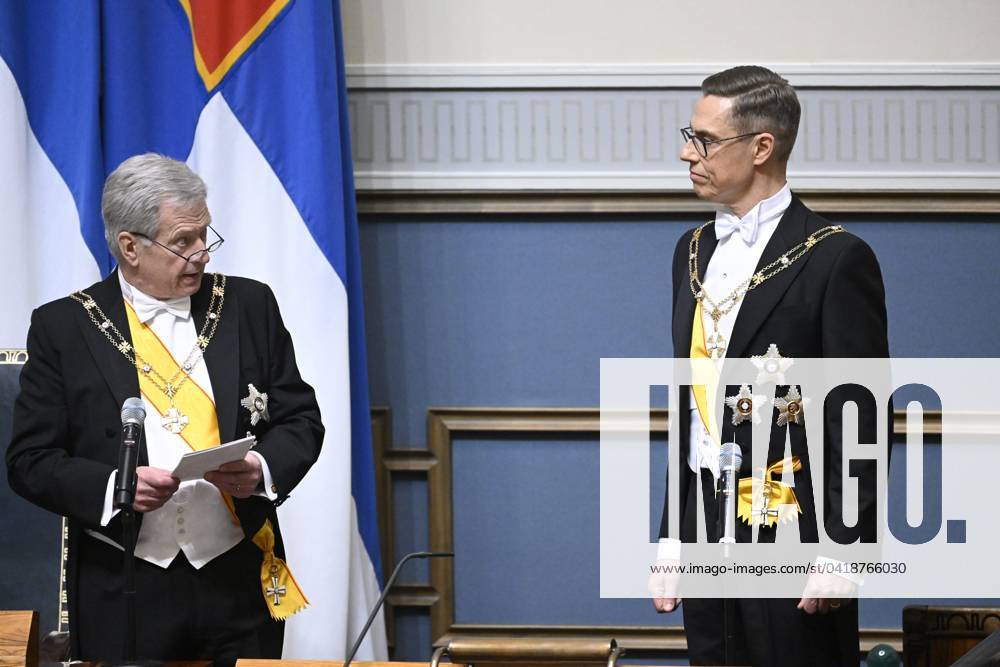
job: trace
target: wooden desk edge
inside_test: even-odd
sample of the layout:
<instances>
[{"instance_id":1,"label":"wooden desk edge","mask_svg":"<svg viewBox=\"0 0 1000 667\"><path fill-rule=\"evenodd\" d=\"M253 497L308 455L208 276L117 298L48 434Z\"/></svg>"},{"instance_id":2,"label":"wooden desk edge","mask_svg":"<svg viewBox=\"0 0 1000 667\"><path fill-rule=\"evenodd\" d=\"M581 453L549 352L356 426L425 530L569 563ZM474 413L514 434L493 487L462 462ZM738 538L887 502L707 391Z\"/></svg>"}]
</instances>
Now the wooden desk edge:
<instances>
[{"instance_id":1,"label":"wooden desk edge","mask_svg":"<svg viewBox=\"0 0 1000 667\"><path fill-rule=\"evenodd\" d=\"M308 660L282 660L260 659L239 659L235 665L239 667L342 667L344 661ZM430 662L368 662L354 661L351 666L366 667L427 667Z\"/></svg>"}]
</instances>

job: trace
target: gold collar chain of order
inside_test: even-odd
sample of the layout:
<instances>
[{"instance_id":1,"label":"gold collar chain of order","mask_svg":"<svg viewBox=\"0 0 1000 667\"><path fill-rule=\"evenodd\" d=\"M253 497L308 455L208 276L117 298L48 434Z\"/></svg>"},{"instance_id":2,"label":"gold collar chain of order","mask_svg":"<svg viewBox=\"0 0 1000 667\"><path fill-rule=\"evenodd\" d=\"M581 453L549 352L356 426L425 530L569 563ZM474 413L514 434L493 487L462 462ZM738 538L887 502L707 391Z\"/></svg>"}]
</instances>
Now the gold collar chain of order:
<instances>
[{"instance_id":1,"label":"gold collar chain of order","mask_svg":"<svg viewBox=\"0 0 1000 667\"><path fill-rule=\"evenodd\" d=\"M217 330L224 301L226 277L218 273L213 273L213 283L208 311L195 345L182 364L169 380L165 377L138 353L97 304L86 292L80 291L74 293L69 296L82 305L93 323L116 349L120 352L162 392L167 396L173 409L174 397L189 378L189 374L199 362L204 351Z\"/></svg>"},{"instance_id":2,"label":"gold collar chain of order","mask_svg":"<svg viewBox=\"0 0 1000 667\"><path fill-rule=\"evenodd\" d=\"M841 225L829 225L818 230L803 241L786 251L776 259L742 282L724 298L717 302L711 298L699 278L698 266L699 242L703 230L715 220L705 223L695 230L689 243L689 283L692 294L699 303L707 304L710 308L707 312L713 323L713 332L706 338L706 345L709 355L714 358L721 358L726 350L726 341L719 330L719 321L735 307L747 293L790 266L817 244L830 236L845 231Z\"/></svg>"}]
</instances>

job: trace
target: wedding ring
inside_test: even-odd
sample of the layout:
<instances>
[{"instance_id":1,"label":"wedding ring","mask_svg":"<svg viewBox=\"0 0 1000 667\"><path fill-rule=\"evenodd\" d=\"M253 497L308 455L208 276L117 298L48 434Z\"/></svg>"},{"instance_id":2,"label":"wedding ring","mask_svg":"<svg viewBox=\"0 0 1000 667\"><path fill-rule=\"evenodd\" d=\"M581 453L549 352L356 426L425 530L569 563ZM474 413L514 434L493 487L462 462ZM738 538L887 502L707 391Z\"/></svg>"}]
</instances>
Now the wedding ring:
<instances>
[{"instance_id":1,"label":"wedding ring","mask_svg":"<svg viewBox=\"0 0 1000 667\"><path fill-rule=\"evenodd\" d=\"M833 609L838 609L841 607L841 603L836 601L830 603L830 607Z\"/></svg>"}]
</instances>

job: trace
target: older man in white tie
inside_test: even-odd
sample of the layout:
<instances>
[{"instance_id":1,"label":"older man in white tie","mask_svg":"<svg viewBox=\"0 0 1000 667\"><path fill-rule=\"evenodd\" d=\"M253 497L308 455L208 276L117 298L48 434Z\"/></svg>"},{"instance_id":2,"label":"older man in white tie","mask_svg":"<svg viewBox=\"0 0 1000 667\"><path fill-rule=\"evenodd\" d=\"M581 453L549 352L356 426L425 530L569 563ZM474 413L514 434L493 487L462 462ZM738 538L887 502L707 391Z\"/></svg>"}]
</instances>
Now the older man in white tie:
<instances>
[{"instance_id":1,"label":"older man in white tie","mask_svg":"<svg viewBox=\"0 0 1000 667\"><path fill-rule=\"evenodd\" d=\"M140 397L145 409L145 437L139 451L134 509L138 518L136 551L136 643L138 659L235 661L237 657L280 657L282 620L306 603L286 564L275 511L318 458L324 431L312 389L299 376L291 340L269 287L255 281L205 272L210 256L224 241L211 225L204 182L183 163L154 153L126 159L106 180L102 204L106 239L119 267L103 281L34 310L28 338L29 359L23 369L6 459L11 487L33 503L69 518L68 594L72 657L88 660L121 660L126 632L121 572L124 541L121 517L112 504L122 404L130 397ZM254 451L198 479L182 482L171 474L184 453L208 449L250 433L258 438Z\"/></svg>"}]
</instances>

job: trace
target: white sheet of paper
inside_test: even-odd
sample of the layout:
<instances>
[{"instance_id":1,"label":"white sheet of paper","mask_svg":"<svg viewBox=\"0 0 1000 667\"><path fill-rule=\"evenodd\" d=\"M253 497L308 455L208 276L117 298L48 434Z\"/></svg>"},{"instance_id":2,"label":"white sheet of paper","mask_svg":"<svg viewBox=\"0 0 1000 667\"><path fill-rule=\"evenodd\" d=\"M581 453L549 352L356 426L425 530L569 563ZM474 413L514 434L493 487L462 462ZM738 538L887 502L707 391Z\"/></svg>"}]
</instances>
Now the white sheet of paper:
<instances>
[{"instance_id":1,"label":"white sheet of paper","mask_svg":"<svg viewBox=\"0 0 1000 667\"><path fill-rule=\"evenodd\" d=\"M182 481L203 479L205 473L218 469L223 464L244 459L249 450L257 443L254 435L217 446L212 448L185 454L172 472L172 476Z\"/></svg>"}]
</instances>

